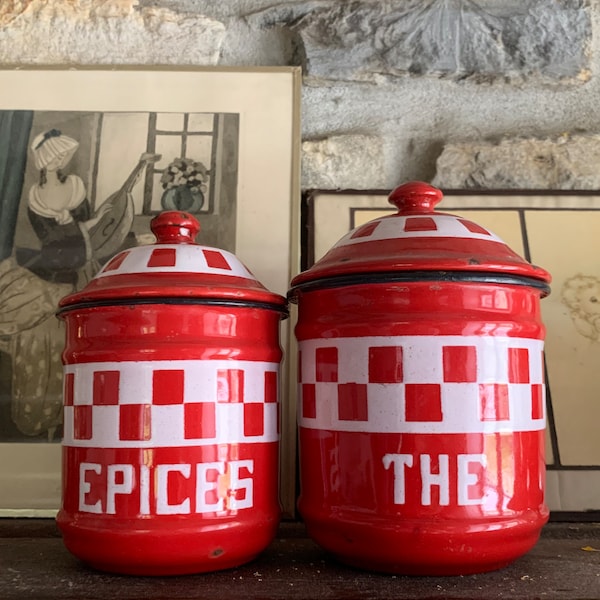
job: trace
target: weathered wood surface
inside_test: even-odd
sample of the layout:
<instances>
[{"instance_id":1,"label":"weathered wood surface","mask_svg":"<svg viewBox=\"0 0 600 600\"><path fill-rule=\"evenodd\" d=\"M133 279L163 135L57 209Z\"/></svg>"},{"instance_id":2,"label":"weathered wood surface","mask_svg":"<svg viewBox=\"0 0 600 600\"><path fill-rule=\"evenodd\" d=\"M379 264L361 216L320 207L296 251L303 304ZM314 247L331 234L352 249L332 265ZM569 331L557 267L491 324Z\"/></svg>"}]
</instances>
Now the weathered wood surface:
<instances>
[{"instance_id":1,"label":"weathered wood surface","mask_svg":"<svg viewBox=\"0 0 600 600\"><path fill-rule=\"evenodd\" d=\"M301 524L283 523L278 537L259 559L240 568L214 573L194 576L149 578L119 576L96 572L85 567L67 552L52 521L0 520L0 598L7 600L25 598L39 600L135 600L170 600L207 598L225 600L229 598L260 599L327 599L448 598L581 599L600 598L600 551L600 525L591 523L550 524L534 550L508 568L492 573L462 577L418 578L367 573L338 564L306 537Z\"/></svg>"}]
</instances>

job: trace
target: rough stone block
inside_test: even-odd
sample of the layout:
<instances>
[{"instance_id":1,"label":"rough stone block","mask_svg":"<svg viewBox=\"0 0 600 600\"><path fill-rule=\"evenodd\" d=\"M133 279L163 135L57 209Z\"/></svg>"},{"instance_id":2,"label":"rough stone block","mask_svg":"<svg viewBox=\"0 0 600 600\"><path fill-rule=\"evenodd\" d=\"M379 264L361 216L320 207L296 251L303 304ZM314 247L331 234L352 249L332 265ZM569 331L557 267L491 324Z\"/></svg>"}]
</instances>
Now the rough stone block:
<instances>
[{"instance_id":1,"label":"rough stone block","mask_svg":"<svg viewBox=\"0 0 600 600\"><path fill-rule=\"evenodd\" d=\"M498 0L408 0L403 2L360 1L322 3L293 24L304 46L306 72L312 76L332 80L377 81L384 77L404 76L409 74L489 81L497 79L522 80L529 77L552 81L563 80L584 81L590 78L590 44L592 32L589 0L525 0L521 2Z\"/></svg>"},{"instance_id":2,"label":"rough stone block","mask_svg":"<svg viewBox=\"0 0 600 600\"><path fill-rule=\"evenodd\" d=\"M535 139L505 139L498 142L464 143L448 144L443 150L437 161L437 170L432 184L447 189L553 189L557 190L588 189L595 190L600 189L600 171L597 166L600 162L600 135L566 135L555 138Z\"/></svg>"},{"instance_id":3,"label":"rough stone block","mask_svg":"<svg viewBox=\"0 0 600 600\"><path fill-rule=\"evenodd\" d=\"M302 145L302 189L372 189L380 187L382 180L383 149L381 140L378 136L356 135L339 135L320 140L307 140Z\"/></svg>"},{"instance_id":4,"label":"rough stone block","mask_svg":"<svg viewBox=\"0 0 600 600\"><path fill-rule=\"evenodd\" d=\"M64 0L57 2L46 0L3 0L0 4L0 57L3 64L175 64L213 65L217 63L226 28L221 21L201 15L175 12L167 8L138 6L137 0Z\"/></svg>"},{"instance_id":5,"label":"rough stone block","mask_svg":"<svg viewBox=\"0 0 600 600\"><path fill-rule=\"evenodd\" d=\"M26 10L33 0L4 0L0 5L0 26L3 26L11 21Z\"/></svg>"}]
</instances>

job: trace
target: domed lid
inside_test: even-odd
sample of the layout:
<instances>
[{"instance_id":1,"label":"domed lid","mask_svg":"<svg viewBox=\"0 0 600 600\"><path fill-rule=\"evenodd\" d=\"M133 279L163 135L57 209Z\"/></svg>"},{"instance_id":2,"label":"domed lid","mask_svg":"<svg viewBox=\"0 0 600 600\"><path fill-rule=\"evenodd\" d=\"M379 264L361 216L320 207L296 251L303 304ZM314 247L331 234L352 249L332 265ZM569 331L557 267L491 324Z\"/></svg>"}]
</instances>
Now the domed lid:
<instances>
[{"instance_id":1,"label":"domed lid","mask_svg":"<svg viewBox=\"0 0 600 600\"><path fill-rule=\"evenodd\" d=\"M226 251L193 243L201 227L192 215L178 211L168 211L160 214L151 221L151 229L157 239L157 244L134 247L118 253L105 265L84 289L62 299L58 307L63 310L83 305L103 305L157 301L174 301L185 303L207 303L262 306L285 312L285 298L267 290L239 260L234 254Z\"/></svg>"},{"instance_id":2,"label":"domed lid","mask_svg":"<svg viewBox=\"0 0 600 600\"><path fill-rule=\"evenodd\" d=\"M292 290L370 281L375 277L390 279L429 279L434 278L484 281L513 280L517 283L526 283L542 289L545 295L549 292L548 284L551 278L547 271L531 264L513 251L497 236L480 225L458 216L433 211L444 195L440 190L422 182L410 182L395 189L389 196L389 202L398 208L398 213L373 220L351 231L343 237L318 261L308 270L292 279Z\"/></svg>"}]
</instances>

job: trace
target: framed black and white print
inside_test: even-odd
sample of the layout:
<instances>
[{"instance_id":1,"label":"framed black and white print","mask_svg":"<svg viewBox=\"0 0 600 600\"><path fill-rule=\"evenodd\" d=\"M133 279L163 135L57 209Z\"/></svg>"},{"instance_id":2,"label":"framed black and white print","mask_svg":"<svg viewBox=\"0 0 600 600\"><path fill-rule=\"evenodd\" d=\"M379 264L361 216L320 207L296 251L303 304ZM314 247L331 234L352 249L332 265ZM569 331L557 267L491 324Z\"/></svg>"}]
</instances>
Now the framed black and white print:
<instances>
[{"instance_id":1,"label":"framed black and white print","mask_svg":"<svg viewBox=\"0 0 600 600\"><path fill-rule=\"evenodd\" d=\"M62 432L62 368L60 356L64 345L64 328L55 315L58 299L83 287L105 262L122 248L154 242L148 222L162 210L182 210L196 215L202 227L197 242L233 252L268 289L284 295L298 259L297 236L299 205L299 70L295 68L236 69L152 68L143 67L71 69L51 67L0 71L0 357L0 515L54 515L60 503L60 443ZM284 402L282 430L293 429L294 408ZM286 323L282 328L282 346L290 341ZM283 448L282 463L294 462L294 448L290 457Z\"/></svg>"}]
</instances>

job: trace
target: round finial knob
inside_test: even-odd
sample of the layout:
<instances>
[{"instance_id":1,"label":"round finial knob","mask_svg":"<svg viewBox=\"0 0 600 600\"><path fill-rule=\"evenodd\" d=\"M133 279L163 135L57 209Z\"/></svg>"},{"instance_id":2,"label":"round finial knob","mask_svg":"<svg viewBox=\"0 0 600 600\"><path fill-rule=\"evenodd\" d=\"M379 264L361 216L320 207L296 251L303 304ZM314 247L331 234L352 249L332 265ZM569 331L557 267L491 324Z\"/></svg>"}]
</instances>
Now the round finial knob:
<instances>
[{"instance_id":1,"label":"round finial knob","mask_svg":"<svg viewBox=\"0 0 600 600\"><path fill-rule=\"evenodd\" d=\"M200 230L200 225L196 218L188 213L177 211L165 211L153 218L150 224L151 229L159 243L194 243L196 237Z\"/></svg>"},{"instance_id":2,"label":"round finial knob","mask_svg":"<svg viewBox=\"0 0 600 600\"><path fill-rule=\"evenodd\" d=\"M402 185L394 189L389 196L388 201L397 207L400 213L427 213L432 212L437 204L442 200L443 196L442 191L424 182L414 181Z\"/></svg>"}]
</instances>

